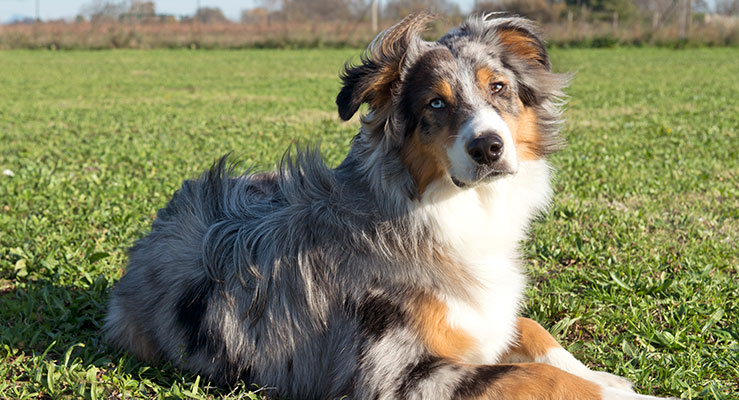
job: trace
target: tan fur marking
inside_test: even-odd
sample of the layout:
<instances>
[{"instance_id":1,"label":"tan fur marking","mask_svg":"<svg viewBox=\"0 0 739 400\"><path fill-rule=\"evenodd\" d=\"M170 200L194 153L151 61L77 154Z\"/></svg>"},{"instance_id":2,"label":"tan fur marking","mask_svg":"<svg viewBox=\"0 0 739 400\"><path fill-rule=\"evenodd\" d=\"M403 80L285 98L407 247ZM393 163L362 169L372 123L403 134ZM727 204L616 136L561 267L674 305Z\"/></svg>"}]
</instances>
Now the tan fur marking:
<instances>
[{"instance_id":1,"label":"tan fur marking","mask_svg":"<svg viewBox=\"0 0 739 400\"><path fill-rule=\"evenodd\" d=\"M417 296L413 304L413 308L411 312L414 318L415 327L430 352L437 356L455 361L461 360L475 345L475 341L472 337L462 330L456 329L449 324L447 320L447 316L448 310L446 305L431 295L422 294Z\"/></svg>"},{"instance_id":2,"label":"tan fur marking","mask_svg":"<svg viewBox=\"0 0 739 400\"><path fill-rule=\"evenodd\" d=\"M444 101L450 104L452 104L456 101L450 84L446 81L443 80L436 83L433 87L433 91L443 98Z\"/></svg>"},{"instance_id":3,"label":"tan fur marking","mask_svg":"<svg viewBox=\"0 0 739 400\"><path fill-rule=\"evenodd\" d=\"M500 82L507 86L508 81L503 75L497 74L488 68L483 66L476 71L476 82L481 91L487 96L491 93L491 84L493 83Z\"/></svg>"},{"instance_id":4,"label":"tan fur marking","mask_svg":"<svg viewBox=\"0 0 739 400\"><path fill-rule=\"evenodd\" d=\"M597 400L602 399L601 388L596 384L549 365L536 363L524 363L522 364L514 364L514 370L502 376L494 382L482 396L477 398L481 400L515 400L530 399L553 400Z\"/></svg>"},{"instance_id":5,"label":"tan fur marking","mask_svg":"<svg viewBox=\"0 0 739 400\"><path fill-rule=\"evenodd\" d=\"M478 86L485 92L489 91L489 86L494 76L493 72L488 68L481 68L476 71L476 78Z\"/></svg>"},{"instance_id":6,"label":"tan fur marking","mask_svg":"<svg viewBox=\"0 0 739 400\"><path fill-rule=\"evenodd\" d=\"M543 60L535 42L534 39L521 32L514 30L507 30L499 33L500 41L514 53L522 59L537 64L545 64L545 60Z\"/></svg>"},{"instance_id":7,"label":"tan fur marking","mask_svg":"<svg viewBox=\"0 0 739 400\"><path fill-rule=\"evenodd\" d=\"M443 134L436 135L436 139L429 143L423 143L419 137L419 132L415 131L411 137L405 144L402 150L402 159L408 169L416 184L419 196L423 194L426 188L430 183L439 178L445 173L445 167L448 163L445 154L443 146Z\"/></svg>"},{"instance_id":8,"label":"tan fur marking","mask_svg":"<svg viewBox=\"0 0 739 400\"><path fill-rule=\"evenodd\" d=\"M531 319L520 317L517 322L517 330L519 338L515 346L510 349L510 352L517 353L524 356L528 359L533 361L538 357L543 356L552 349L561 347L555 339L539 324Z\"/></svg>"},{"instance_id":9,"label":"tan fur marking","mask_svg":"<svg viewBox=\"0 0 739 400\"><path fill-rule=\"evenodd\" d=\"M541 158L541 151L539 129L537 125L537 118L535 113L530 107L524 107L515 124L514 136L514 140L516 147L517 154L520 160L524 161L529 160L535 160Z\"/></svg>"},{"instance_id":10,"label":"tan fur marking","mask_svg":"<svg viewBox=\"0 0 739 400\"><path fill-rule=\"evenodd\" d=\"M378 109L391 102L392 92L391 85L400 78L400 68L397 64L383 67L378 77L367 89L363 95L370 93L369 100L370 107L374 109Z\"/></svg>"}]
</instances>

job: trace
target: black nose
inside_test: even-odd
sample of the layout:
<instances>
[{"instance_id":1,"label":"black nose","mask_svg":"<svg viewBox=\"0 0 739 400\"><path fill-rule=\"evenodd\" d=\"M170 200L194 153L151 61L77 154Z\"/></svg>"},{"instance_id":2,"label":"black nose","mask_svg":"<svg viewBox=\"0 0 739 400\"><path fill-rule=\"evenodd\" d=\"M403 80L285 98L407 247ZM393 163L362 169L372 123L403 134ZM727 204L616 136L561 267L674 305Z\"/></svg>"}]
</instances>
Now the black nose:
<instances>
[{"instance_id":1,"label":"black nose","mask_svg":"<svg viewBox=\"0 0 739 400\"><path fill-rule=\"evenodd\" d=\"M473 160L479 164L490 166L502 156L503 150L503 141L499 135L492 133L485 133L469 142L467 146L467 151Z\"/></svg>"}]
</instances>

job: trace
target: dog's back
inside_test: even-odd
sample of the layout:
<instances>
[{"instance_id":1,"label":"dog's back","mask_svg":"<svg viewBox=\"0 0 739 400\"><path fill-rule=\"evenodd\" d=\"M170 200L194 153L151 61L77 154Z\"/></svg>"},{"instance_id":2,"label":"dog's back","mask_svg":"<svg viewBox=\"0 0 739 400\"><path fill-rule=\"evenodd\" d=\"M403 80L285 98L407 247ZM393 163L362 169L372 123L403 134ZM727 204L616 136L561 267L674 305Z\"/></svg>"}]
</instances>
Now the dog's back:
<instances>
[{"instance_id":1,"label":"dog's back","mask_svg":"<svg viewBox=\"0 0 739 400\"><path fill-rule=\"evenodd\" d=\"M356 324L348 322L343 304L325 283L329 278L313 268L315 261L310 257L322 257L315 226L310 220L317 207L288 196L279 185L280 176L275 173L231 177L223 159L199 179L185 182L165 208L159 210L150 234L130 248L130 261L126 273L113 291L105 328L110 341L133 352L139 359L153 361L165 359L208 376L222 383L232 383L240 379L293 389L295 396L321 397L333 391L338 395L354 373L348 360L356 358ZM310 263L301 268L296 263ZM333 365L333 373L325 371Z\"/></svg>"}]
</instances>

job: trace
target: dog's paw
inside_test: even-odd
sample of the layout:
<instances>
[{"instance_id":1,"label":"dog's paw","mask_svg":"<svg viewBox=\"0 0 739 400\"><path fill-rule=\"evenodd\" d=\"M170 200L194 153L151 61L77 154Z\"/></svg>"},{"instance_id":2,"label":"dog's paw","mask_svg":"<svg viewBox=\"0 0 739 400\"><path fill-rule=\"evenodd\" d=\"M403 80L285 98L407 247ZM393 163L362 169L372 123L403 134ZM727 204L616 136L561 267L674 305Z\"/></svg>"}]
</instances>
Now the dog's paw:
<instances>
[{"instance_id":1,"label":"dog's paw","mask_svg":"<svg viewBox=\"0 0 739 400\"><path fill-rule=\"evenodd\" d=\"M599 385L603 390L603 400L633 399L634 400L650 400L663 399L654 396L642 395L635 393L632 382L626 378L605 372L592 370L578 360L568 352L561 348L551 349L544 357L536 359L536 361L554 366L579 377Z\"/></svg>"},{"instance_id":2,"label":"dog's paw","mask_svg":"<svg viewBox=\"0 0 739 400\"><path fill-rule=\"evenodd\" d=\"M609 373L600 371L590 370L584 378L600 385L604 387L608 387L617 389L628 392L634 392L633 387L633 383L629 380L623 377Z\"/></svg>"},{"instance_id":3,"label":"dog's paw","mask_svg":"<svg viewBox=\"0 0 739 400\"><path fill-rule=\"evenodd\" d=\"M567 351L561 348L557 348L549 351L544 357L536 361L550 364L575 375L604 387L610 387L618 389L622 391L628 391L633 392L633 385L628 379L605 372L591 370Z\"/></svg>"}]
</instances>

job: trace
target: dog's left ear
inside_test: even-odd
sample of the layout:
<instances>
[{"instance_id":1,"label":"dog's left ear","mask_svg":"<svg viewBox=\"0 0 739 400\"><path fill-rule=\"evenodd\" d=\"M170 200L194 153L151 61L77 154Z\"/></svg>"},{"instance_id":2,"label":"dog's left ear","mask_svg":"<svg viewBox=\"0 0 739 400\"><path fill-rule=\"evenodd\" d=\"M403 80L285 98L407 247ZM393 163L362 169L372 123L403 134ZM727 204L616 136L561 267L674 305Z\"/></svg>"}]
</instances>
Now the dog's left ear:
<instances>
[{"instance_id":1,"label":"dog's left ear","mask_svg":"<svg viewBox=\"0 0 739 400\"><path fill-rule=\"evenodd\" d=\"M514 19L509 22L500 24L495 29L499 42L518 58L533 67L543 68L547 71L551 71L551 67L548 55L545 47L542 41L529 22L521 19Z\"/></svg>"},{"instance_id":2,"label":"dog's left ear","mask_svg":"<svg viewBox=\"0 0 739 400\"><path fill-rule=\"evenodd\" d=\"M561 89L567 84L567 77L552 73L549 59L546 49L534 23L524 18L516 17L497 17L492 14L474 16L469 19L458 28L449 32L440 42L452 41L457 37L467 37L471 40L480 42L486 45L491 54L498 54L502 60L516 72L519 97L526 106L536 106L547 100L563 95Z\"/></svg>"},{"instance_id":3,"label":"dog's left ear","mask_svg":"<svg viewBox=\"0 0 739 400\"><path fill-rule=\"evenodd\" d=\"M562 95L562 88L567 85L568 76L551 73L551 65L547 51L533 23L523 18L505 18L486 21L488 25L487 33L488 39L492 33L492 41L506 50L503 54L510 54L510 57L506 60L513 69L518 71L517 77L518 85L518 95L525 106L536 106L547 100L551 100Z\"/></svg>"},{"instance_id":4,"label":"dog's left ear","mask_svg":"<svg viewBox=\"0 0 739 400\"><path fill-rule=\"evenodd\" d=\"M513 59L509 61L513 68L525 73L519 73L518 91L519 97L526 106L533 106L538 105L547 98L557 94L563 85L562 80L557 78L556 74L551 74L551 66L547 51L533 24L528 20L521 18L511 18L493 22L493 32L496 42L507 50Z\"/></svg>"},{"instance_id":5,"label":"dog's left ear","mask_svg":"<svg viewBox=\"0 0 739 400\"><path fill-rule=\"evenodd\" d=\"M345 121L350 119L364 102L369 103L370 108L376 109L386 104L390 104L394 86L400 81L403 65L407 60L408 54L412 52L414 45L421 41L419 34L433 17L429 12L421 11L410 15L394 26L379 34L370 45L361 59L361 64L356 66L346 65L341 77L343 86L336 100L340 117Z\"/></svg>"}]
</instances>

